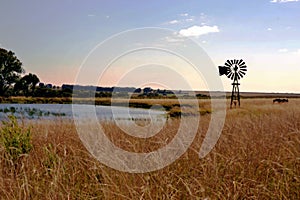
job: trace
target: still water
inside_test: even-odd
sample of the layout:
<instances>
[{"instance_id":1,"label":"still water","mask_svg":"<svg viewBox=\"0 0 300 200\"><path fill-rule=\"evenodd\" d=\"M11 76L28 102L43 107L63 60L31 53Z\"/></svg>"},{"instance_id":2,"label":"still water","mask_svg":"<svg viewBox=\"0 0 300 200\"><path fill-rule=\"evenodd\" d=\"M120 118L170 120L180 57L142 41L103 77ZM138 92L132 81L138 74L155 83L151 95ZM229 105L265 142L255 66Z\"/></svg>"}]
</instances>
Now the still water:
<instances>
[{"instance_id":1,"label":"still water","mask_svg":"<svg viewBox=\"0 0 300 200\"><path fill-rule=\"evenodd\" d=\"M58 117L65 118L82 117L87 118L96 116L100 120L106 120L121 119L125 120L144 119L160 119L166 116L164 111L155 110L151 109L131 108L111 106L80 105L70 104L0 104L0 119L4 119L8 115L12 114L19 118L34 119L53 119Z\"/></svg>"}]
</instances>

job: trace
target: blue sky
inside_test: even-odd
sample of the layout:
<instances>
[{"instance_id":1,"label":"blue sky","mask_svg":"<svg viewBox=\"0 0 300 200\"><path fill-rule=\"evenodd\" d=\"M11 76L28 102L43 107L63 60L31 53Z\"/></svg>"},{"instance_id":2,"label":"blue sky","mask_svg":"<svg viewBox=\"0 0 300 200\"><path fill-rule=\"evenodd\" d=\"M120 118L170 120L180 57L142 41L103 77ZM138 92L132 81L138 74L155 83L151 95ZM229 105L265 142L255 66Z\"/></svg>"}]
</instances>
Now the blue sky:
<instances>
[{"instance_id":1,"label":"blue sky","mask_svg":"<svg viewBox=\"0 0 300 200\"><path fill-rule=\"evenodd\" d=\"M35 0L19 1L14 0L8 1L3 0L0 4L0 47L14 51L23 63L26 71L36 73L43 82L50 82L58 85L74 82L80 65L89 52L98 44L114 34L131 29L147 27L156 27L172 29L176 32L189 37L196 41L208 54L216 66L223 65L227 59L244 58L249 69L248 73L242 81L242 91L290 92L300 92L300 83L299 79L300 71L300 1L294 0L246 0L242 1L234 0L212 0L208 1L194 0L145 1L139 0L81 1L71 0L39 1ZM226 90L230 90L230 80L221 77ZM194 89L203 89L201 86Z\"/></svg>"}]
</instances>

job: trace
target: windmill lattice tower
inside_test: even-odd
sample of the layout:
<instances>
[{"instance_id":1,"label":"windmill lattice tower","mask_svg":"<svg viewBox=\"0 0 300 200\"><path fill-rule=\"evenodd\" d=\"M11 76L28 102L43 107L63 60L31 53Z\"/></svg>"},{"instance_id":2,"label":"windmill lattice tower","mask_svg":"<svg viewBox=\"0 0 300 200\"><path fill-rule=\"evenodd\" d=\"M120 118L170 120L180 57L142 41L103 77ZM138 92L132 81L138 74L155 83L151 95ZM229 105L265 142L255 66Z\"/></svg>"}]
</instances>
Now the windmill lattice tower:
<instances>
[{"instance_id":1,"label":"windmill lattice tower","mask_svg":"<svg viewBox=\"0 0 300 200\"><path fill-rule=\"evenodd\" d=\"M225 66L219 66L219 74L220 76L225 75L232 80L233 80L232 87L231 102L230 107L231 109L234 103L235 107L238 102L238 106L240 106L240 97L239 84L240 86L239 80L246 74L247 68L244 61L242 59L238 60L234 60L236 59L232 60L228 60L225 62Z\"/></svg>"}]
</instances>

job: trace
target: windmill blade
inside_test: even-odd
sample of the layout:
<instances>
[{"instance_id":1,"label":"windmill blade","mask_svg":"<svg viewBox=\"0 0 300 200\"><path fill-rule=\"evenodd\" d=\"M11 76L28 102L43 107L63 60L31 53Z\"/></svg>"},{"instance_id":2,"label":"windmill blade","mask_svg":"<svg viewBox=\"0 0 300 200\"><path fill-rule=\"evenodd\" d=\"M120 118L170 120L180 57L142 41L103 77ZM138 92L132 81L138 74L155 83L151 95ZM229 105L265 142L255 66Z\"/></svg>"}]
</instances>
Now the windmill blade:
<instances>
[{"instance_id":1,"label":"windmill blade","mask_svg":"<svg viewBox=\"0 0 300 200\"><path fill-rule=\"evenodd\" d=\"M243 78L245 74L241 73L242 72L239 72L239 76L242 78Z\"/></svg>"},{"instance_id":2,"label":"windmill blade","mask_svg":"<svg viewBox=\"0 0 300 200\"><path fill-rule=\"evenodd\" d=\"M227 74L227 77L230 78L232 74L232 72L231 72Z\"/></svg>"},{"instance_id":3,"label":"windmill blade","mask_svg":"<svg viewBox=\"0 0 300 200\"><path fill-rule=\"evenodd\" d=\"M224 65L225 66L219 66L219 75L225 75L232 80L239 80L243 78L246 74L247 70L247 67L243 59L230 59L232 60L227 60Z\"/></svg>"},{"instance_id":4,"label":"windmill blade","mask_svg":"<svg viewBox=\"0 0 300 200\"><path fill-rule=\"evenodd\" d=\"M239 73L245 75L246 73L242 71L239 71Z\"/></svg>"},{"instance_id":5,"label":"windmill blade","mask_svg":"<svg viewBox=\"0 0 300 200\"><path fill-rule=\"evenodd\" d=\"M241 64L243 61L243 59L240 59L238 63L238 65L242 66L241 65Z\"/></svg>"},{"instance_id":6,"label":"windmill blade","mask_svg":"<svg viewBox=\"0 0 300 200\"><path fill-rule=\"evenodd\" d=\"M234 72L233 74L232 72L231 80L233 80L235 76Z\"/></svg>"},{"instance_id":7,"label":"windmill blade","mask_svg":"<svg viewBox=\"0 0 300 200\"><path fill-rule=\"evenodd\" d=\"M225 64L227 67L231 67L231 65L227 62Z\"/></svg>"},{"instance_id":8,"label":"windmill blade","mask_svg":"<svg viewBox=\"0 0 300 200\"><path fill-rule=\"evenodd\" d=\"M228 78L230 78L232 74L232 72L229 72L227 75Z\"/></svg>"}]
</instances>

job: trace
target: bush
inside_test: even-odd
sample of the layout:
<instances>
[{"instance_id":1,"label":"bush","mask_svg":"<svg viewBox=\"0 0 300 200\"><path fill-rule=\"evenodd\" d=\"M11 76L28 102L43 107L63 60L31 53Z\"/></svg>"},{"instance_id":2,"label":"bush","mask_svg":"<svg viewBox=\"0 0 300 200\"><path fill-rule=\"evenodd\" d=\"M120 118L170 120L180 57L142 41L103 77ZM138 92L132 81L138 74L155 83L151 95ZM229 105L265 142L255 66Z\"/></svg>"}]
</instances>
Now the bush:
<instances>
[{"instance_id":1,"label":"bush","mask_svg":"<svg viewBox=\"0 0 300 200\"><path fill-rule=\"evenodd\" d=\"M12 115L8 116L9 120L8 121L4 121L2 122L3 126L0 130L0 142L2 146L3 146L5 150L5 154L8 158L10 160L15 164L24 154L28 154L31 150L32 149L31 136L31 132L30 128L26 128L20 127L17 120L15 116Z\"/></svg>"}]
</instances>

